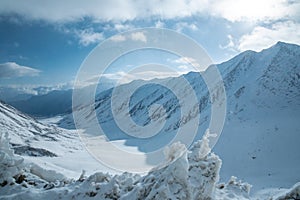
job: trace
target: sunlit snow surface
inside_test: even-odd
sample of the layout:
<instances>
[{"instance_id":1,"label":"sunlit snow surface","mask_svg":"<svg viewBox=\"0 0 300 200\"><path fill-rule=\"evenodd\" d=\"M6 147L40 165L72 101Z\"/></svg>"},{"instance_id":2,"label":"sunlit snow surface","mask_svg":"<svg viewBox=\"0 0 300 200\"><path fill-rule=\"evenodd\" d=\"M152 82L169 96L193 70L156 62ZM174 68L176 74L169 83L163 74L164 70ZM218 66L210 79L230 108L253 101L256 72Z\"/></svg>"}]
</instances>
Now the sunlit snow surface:
<instances>
[{"instance_id":1,"label":"sunlit snow surface","mask_svg":"<svg viewBox=\"0 0 300 200\"><path fill-rule=\"evenodd\" d=\"M95 173L89 176L85 176L84 171L76 180L65 176L64 171L46 169L38 165L24 161L21 157L14 154L9 143L8 134L1 134L0 143L0 180L1 184L0 191L1 198L6 199L87 199L93 197L101 199L202 199L250 199L249 194L251 185L242 182L233 177L226 183L217 183L219 180L219 171L222 163L218 156L212 153L203 157L203 152L211 150L207 148L208 138L204 137L202 141L196 142L191 149L192 150L188 152L184 144L176 143L166 149L166 160L164 164L154 169L144 176L140 176L136 174L125 173L114 176L100 172ZM275 190L264 191L260 194L255 195L257 199L268 198L273 196L277 199L298 199L300 194L300 185L296 184L292 189L279 191Z\"/></svg>"}]
</instances>

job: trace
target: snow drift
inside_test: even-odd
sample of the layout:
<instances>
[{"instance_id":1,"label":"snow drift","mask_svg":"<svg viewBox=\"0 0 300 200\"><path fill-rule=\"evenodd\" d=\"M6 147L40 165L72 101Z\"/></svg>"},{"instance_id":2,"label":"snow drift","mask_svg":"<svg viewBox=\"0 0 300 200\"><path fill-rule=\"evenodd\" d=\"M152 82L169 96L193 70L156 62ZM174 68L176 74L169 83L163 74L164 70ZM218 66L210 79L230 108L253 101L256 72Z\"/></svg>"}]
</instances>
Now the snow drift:
<instances>
[{"instance_id":1,"label":"snow drift","mask_svg":"<svg viewBox=\"0 0 300 200\"><path fill-rule=\"evenodd\" d=\"M136 174L126 173L114 176L100 172L94 174L88 177L84 176L84 171L77 180L66 178L64 175L52 170L46 170L34 164L24 164L19 156L14 155L13 151L10 146L7 134L2 134L0 138L0 166L1 170L0 177L0 195L1 199L89 199L94 197L98 199L185 199L197 199L201 200L218 199L249 199L250 185L237 180L237 178L232 177L227 184L219 183L219 173L222 162L218 156L213 153L203 154L203 152L210 152L207 145L208 139L205 135L202 140L196 142L189 152L182 143L176 143L166 149L166 163L154 169L145 176L141 176ZM300 194L299 183L291 189L282 194L277 195L276 199L298 199Z\"/></svg>"}]
</instances>

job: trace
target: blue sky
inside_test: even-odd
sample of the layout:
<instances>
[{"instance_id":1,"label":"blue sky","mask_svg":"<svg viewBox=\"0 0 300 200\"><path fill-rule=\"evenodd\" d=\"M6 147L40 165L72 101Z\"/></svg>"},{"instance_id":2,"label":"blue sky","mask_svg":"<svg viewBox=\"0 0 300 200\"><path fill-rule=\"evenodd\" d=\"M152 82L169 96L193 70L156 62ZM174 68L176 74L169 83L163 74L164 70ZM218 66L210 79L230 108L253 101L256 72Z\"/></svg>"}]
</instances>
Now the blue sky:
<instances>
[{"instance_id":1,"label":"blue sky","mask_svg":"<svg viewBox=\"0 0 300 200\"><path fill-rule=\"evenodd\" d=\"M250 1L218 0L192 0L188 1L180 0L126 1L122 0L104 1L88 1L71 0L54 1L22 0L18 1L10 0L2 0L0 4L0 85L5 86L12 85L22 87L29 84L34 86L64 84L72 82L83 60L96 45L115 34L136 28L151 27L169 28L185 34L192 38L205 48L209 55L216 64L225 61L237 54L248 49L259 51L274 44L279 40L292 43L300 44L300 2L289 0L254 0ZM120 77L126 66L139 58L137 64L141 63L143 56L139 56L128 56L125 63L119 62L109 75L113 78ZM176 57L160 56L160 62L178 67L182 65ZM147 53L154 58L157 52ZM170 58L174 59L174 62L170 62Z\"/></svg>"}]
</instances>

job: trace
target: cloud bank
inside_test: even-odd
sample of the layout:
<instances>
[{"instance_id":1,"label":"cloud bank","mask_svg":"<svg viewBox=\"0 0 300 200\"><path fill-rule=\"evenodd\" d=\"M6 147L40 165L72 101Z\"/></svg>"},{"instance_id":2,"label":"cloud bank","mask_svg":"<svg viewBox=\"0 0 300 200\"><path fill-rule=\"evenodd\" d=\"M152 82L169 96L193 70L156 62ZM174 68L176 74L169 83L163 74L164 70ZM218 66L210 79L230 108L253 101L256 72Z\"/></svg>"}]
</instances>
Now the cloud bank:
<instances>
[{"instance_id":1,"label":"cloud bank","mask_svg":"<svg viewBox=\"0 0 300 200\"><path fill-rule=\"evenodd\" d=\"M267 27L259 26L255 27L251 33L245 35L240 38L238 46L238 50L243 51L250 49L252 50L259 51L263 49L267 48L273 45L278 41L282 41L283 42L300 44L300 25L299 23L295 23L291 21L287 21L285 22L280 22L272 24L271 27Z\"/></svg>"},{"instance_id":2,"label":"cloud bank","mask_svg":"<svg viewBox=\"0 0 300 200\"><path fill-rule=\"evenodd\" d=\"M298 13L300 6L300 2L287 0L247 0L243 1L229 0L214 0L210 1L204 0L155 0L149 1L143 0L139 1L131 0L114 0L110 1L102 0L92 0L87 2L80 0L63 0L59 1L45 0L41 1L37 0L20 0L18 1L4 0L0 2L0 13L5 14L9 14L14 13L22 15L30 19L44 20L52 22L61 22L81 20L85 17L90 17L96 20L103 21L123 21L130 20L153 17L157 17L165 19L169 19L179 17L188 17L194 15L208 15L223 18L229 21L235 21L248 20L252 21L263 20L274 20L289 17L299 17Z\"/></svg>"},{"instance_id":3,"label":"cloud bank","mask_svg":"<svg viewBox=\"0 0 300 200\"><path fill-rule=\"evenodd\" d=\"M103 33L95 32L94 31L94 30L90 28L91 29L80 30L75 32L76 35L79 39L79 43L84 46L89 46L87 45L98 43L102 40L104 39Z\"/></svg>"},{"instance_id":4,"label":"cloud bank","mask_svg":"<svg viewBox=\"0 0 300 200\"><path fill-rule=\"evenodd\" d=\"M76 0L63 0L59 1L45 0L41 1L37 0L2 0L0 3L0 16L14 16L15 14L29 20L43 20L51 23L60 24L80 22L84 21L86 17L91 18L92 24L108 22L113 22L111 26L118 32L128 30L135 27L130 23L134 20L153 20L155 27L167 27L166 20L175 19L179 21L173 28L180 32L184 29L195 31L202 30L201 24L199 24L195 21L181 21L179 19L189 19L193 20L193 16L197 16L207 18L221 19L230 26L235 23L247 27L243 30L238 30L243 34L234 34L234 32L229 32L223 36L228 38L228 44L219 45L219 49L228 50L232 52L239 52L250 49L258 51L262 49L270 46L278 41L300 44L300 1L290 0L187 0L142 0L138 1L134 0L92 0L88 1ZM105 38L102 30L100 31L89 27L86 29L75 32L80 45L86 46L97 43ZM127 39L138 40L146 43L147 39L141 33L128 38L118 36L111 39L115 41L123 41Z\"/></svg>"},{"instance_id":5,"label":"cloud bank","mask_svg":"<svg viewBox=\"0 0 300 200\"><path fill-rule=\"evenodd\" d=\"M10 78L28 76L38 76L41 71L38 70L33 68L19 65L17 63L13 62L8 62L0 64L0 78Z\"/></svg>"}]
</instances>

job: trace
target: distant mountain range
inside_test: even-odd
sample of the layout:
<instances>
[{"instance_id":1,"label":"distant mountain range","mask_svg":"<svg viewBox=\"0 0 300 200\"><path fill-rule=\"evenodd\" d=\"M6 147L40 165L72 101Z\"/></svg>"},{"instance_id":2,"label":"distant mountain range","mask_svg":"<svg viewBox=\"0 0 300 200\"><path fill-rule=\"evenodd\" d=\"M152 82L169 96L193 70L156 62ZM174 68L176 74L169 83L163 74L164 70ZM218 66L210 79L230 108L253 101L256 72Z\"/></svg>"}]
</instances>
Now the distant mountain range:
<instances>
[{"instance_id":1,"label":"distant mountain range","mask_svg":"<svg viewBox=\"0 0 300 200\"><path fill-rule=\"evenodd\" d=\"M28 114L32 116L39 117L49 117L63 114L71 112L72 106L72 90L70 85L65 85L61 86L55 87L48 86L29 88L4 87L0 87L0 99L13 106L19 110ZM98 85L97 92L99 93L110 88L114 86L115 81L105 78L101 78L102 82ZM91 86L87 86L82 88L83 93L86 88Z\"/></svg>"},{"instance_id":2,"label":"distant mountain range","mask_svg":"<svg viewBox=\"0 0 300 200\"><path fill-rule=\"evenodd\" d=\"M11 105L28 114L39 117L45 117L54 116L60 114L66 113L71 111L72 99L72 90L70 89L68 90L55 90L43 95L39 95L31 96L29 99L17 101L13 101L9 102Z\"/></svg>"}]
</instances>

